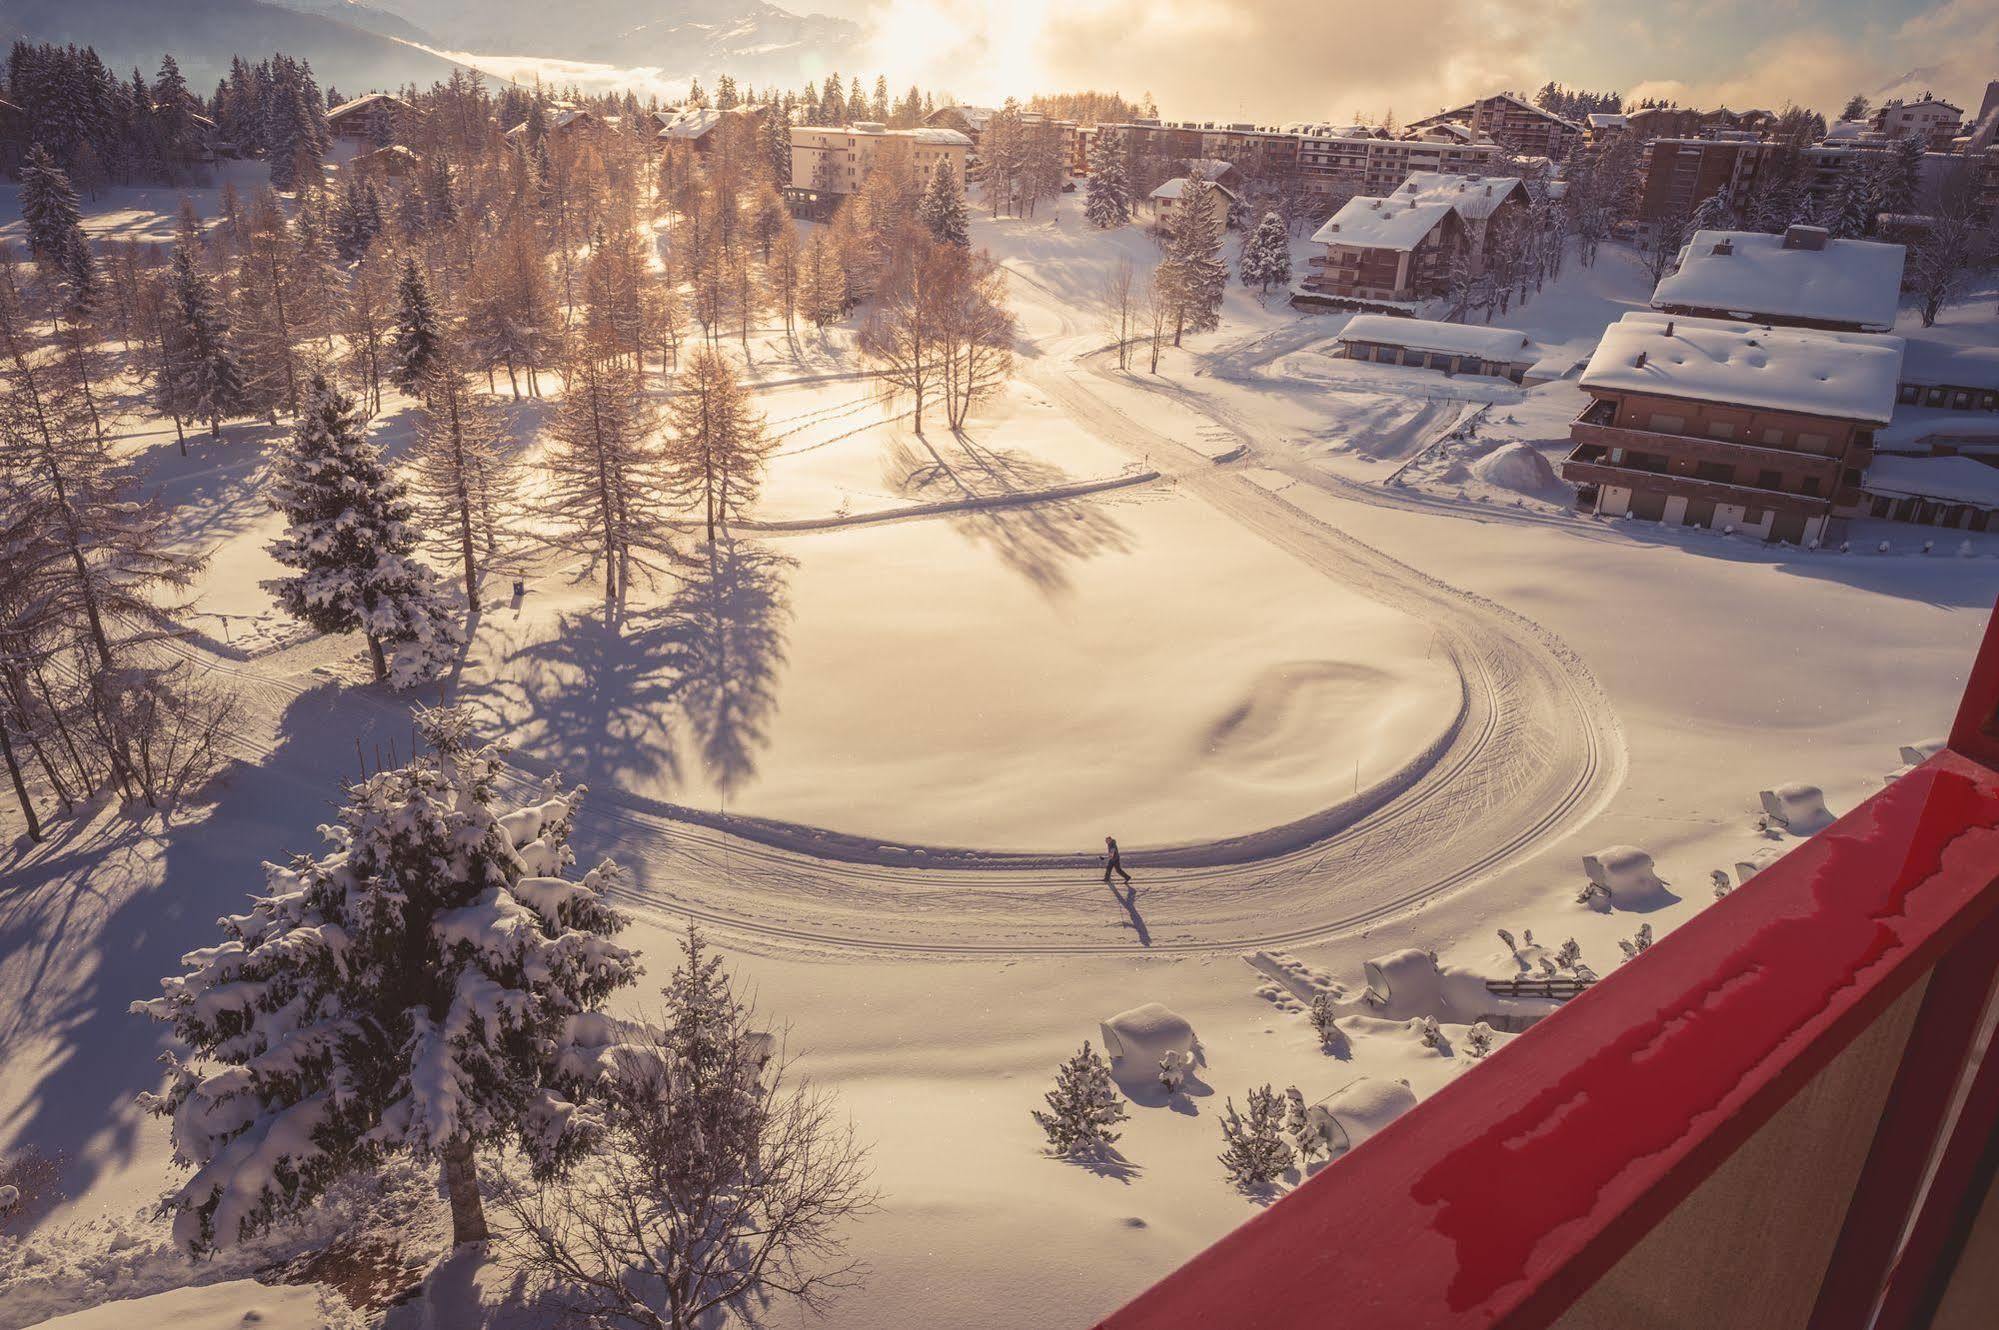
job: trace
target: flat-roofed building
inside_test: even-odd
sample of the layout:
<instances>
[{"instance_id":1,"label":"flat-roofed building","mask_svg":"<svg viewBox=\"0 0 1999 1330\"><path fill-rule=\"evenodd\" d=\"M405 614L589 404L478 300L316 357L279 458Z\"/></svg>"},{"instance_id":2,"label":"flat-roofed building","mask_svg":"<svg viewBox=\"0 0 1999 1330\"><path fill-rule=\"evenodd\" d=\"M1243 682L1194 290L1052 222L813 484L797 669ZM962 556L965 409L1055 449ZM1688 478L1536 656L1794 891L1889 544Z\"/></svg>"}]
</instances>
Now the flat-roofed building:
<instances>
[{"instance_id":1,"label":"flat-roofed building","mask_svg":"<svg viewBox=\"0 0 1999 1330\"><path fill-rule=\"evenodd\" d=\"M1634 210L1639 222L1656 223L1690 214L1701 202L1719 193L1738 200L1747 198L1781 153L1781 145L1748 137L1720 138L1655 138L1645 144L1641 154L1638 195Z\"/></svg>"},{"instance_id":2,"label":"flat-roofed building","mask_svg":"<svg viewBox=\"0 0 1999 1330\"><path fill-rule=\"evenodd\" d=\"M1915 134L1923 138L1927 146L1935 150L1947 150L1960 131L1963 121L1963 109L1926 92L1914 102L1891 98L1874 112L1870 122L1876 131L1892 138Z\"/></svg>"},{"instance_id":3,"label":"flat-roofed building","mask_svg":"<svg viewBox=\"0 0 1999 1330\"><path fill-rule=\"evenodd\" d=\"M876 122L859 122L844 126L791 126L792 185L837 197L855 192L867 177L877 158L886 152L906 152L920 179L929 177L939 161L948 163L962 185L972 147L970 137L957 130L932 126L894 130Z\"/></svg>"},{"instance_id":4,"label":"flat-roofed building","mask_svg":"<svg viewBox=\"0 0 1999 1330\"><path fill-rule=\"evenodd\" d=\"M1886 331L1894 326L1906 253L1904 246L1830 237L1823 227L1791 226L1781 236L1752 232L1700 230L1681 251L1675 269L1659 282L1649 303L1664 313L1752 320L1788 326L1854 331Z\"/></svg>"},{"instance_id":5,"label":"flat-roofed building","mask_svg":"<svg viewBox=\"0 0 1999 1330\"><path fill-rule=\"evenodd\" d=\"M1540 359L1540 350L1532 340L1517 330L1483 325L1455 323L1377 314L1361 314L1351 318L1336 338L1346 359L1392 365L1413 366L1452 375L1467 374L1506 378L1518 384Z\"/></svg>"},{"instance_id":6,"label":"flat-roofed building","mask_svg":"<svg viewBox=\"0 0 1999 1330\"><path fill-rule=\"evenodd\" d=\"M1578 382L1592 400L1570 428L1575 446L1562 466L1562 476L1579 486L1578 505L1585 511L1700 527L1727 528L1794 545L1827 538L1834 517L1862 510L1861 479L1871 459L1874 433L1893 418L1903 345L1896 337L1631 311L1608 329Z\"/></svg>"}]
</instances>

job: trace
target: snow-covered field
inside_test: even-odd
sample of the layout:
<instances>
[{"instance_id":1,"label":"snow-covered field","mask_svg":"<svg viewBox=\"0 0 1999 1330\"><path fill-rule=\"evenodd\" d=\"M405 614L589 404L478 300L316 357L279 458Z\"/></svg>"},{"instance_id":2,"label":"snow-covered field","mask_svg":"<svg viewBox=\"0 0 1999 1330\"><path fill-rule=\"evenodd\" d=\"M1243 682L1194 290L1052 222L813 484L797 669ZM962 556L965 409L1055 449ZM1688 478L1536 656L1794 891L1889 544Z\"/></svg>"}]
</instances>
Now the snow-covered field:
<instances>
[{"instance_id":1,"label":"snow-covered field","mask_svg":"<svg viewBox=\"0 0 1999 1330\"><path fill-rule=\"evenodd\" d=\"M1343 1053L1324 1053L1300 1007L1318 990L1356 999L1369 958L1431 948L1448 974L1506 976L1522 965L1495 933L1569 939L1604 973L1641 922L1662 933L1712 900L1710 872L1791 843L1754 827L1758 790L1802 779L1843 812L1897 765L1896 748L1945 730L1999 582L1999 557L1923 557L1910 527L1889 556L1765 548L1719 534L1579 518L1515 446L1557 460L1581 395L1565 380L1531 389L1332 360L1340 315L1303 314L1231 289L1223 328L1168 354L1158 377L1116 370L1091 307L1118 255L1151 262L1149 239L1089 231L1068 198L1033 222L978 220L975 236L1008 264L1025 337L1019 382L961 444L934 428L935 453L874 399L840 339L759 348L760 405L783 440L720 597L759 648L711 677L678 664L705 624L665 582L616 635L604 632L588 570L524 556L529 592L483 613L457 686L520 741L522 762L590 781L576 848L630 865L634 941L663 976L676 929L701 920L873 1146L883 1209L853 1230L868 1283L831 1307L831 1327L1085 1325L1256 1210L1220 1176L1217 1107L1268 1081L1317 1102L1363 1077L1405 1080L1419 1097L1471 1067L1460 990L1445 981L1428 1004L1346 1017ZM260 499L266 433L237 426L187 459L152 424L127 436L193 544L216 554L187 622L228 651L192 650L244 699L244 735L212 816L166 830L98 816L40 847L0 850L0 1158L51 1184L1 1231L0 1328L128 1292L245 1277L249 1268L174 1267L156 1227L131 1217L169 1177L164 1128L131 1104L156 1078L157 1030L124 1010L261 882L256 865L312 846L340 778L410 732L402 702L350 685L356 645L293 635L257 586L273 524ZM1190 1020L1207 1061L1172 1104L1138 1085L1115 1169L1045 1159L1029 1110L1101 1019L1153 1000ZM1646 294L1634 256L1610 246L1505 320L1568 355ZM1582 854L1620 843L1649 851L1668 889L1639 912L1577 905ZM1106 890L1094 852L1106 833L1122 840L1136 890ZM1951 337L1991 338L1990 299L1946 314ZM206 1313L193 1306L100 1311L91 1326ZM1120 488L1035 503L1039 490L1152 474ZM268 1290L267 1324L299 1313L288 1290ZM1407 1019L1440 1019L1444 1048L1424 1046ZM452 1272L500 1299L498 1272ZM813 1323L776 1306L773 1326Z\"/></svg>"}]
</instances>

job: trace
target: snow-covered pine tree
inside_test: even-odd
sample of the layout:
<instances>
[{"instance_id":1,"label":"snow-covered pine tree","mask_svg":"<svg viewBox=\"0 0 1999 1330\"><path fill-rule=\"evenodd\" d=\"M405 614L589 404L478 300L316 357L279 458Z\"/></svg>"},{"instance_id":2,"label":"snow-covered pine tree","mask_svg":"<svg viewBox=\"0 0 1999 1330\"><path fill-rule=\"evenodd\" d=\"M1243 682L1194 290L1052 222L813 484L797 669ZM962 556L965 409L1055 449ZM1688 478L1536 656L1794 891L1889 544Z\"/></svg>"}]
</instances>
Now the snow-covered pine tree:
<instances>
[{"instance_id":1,"label":"snow-covered pine tree","mask_svg":"<svg viewBox=\"0 0 1999 1330\"><path fill-rule=\"evenodd\" d=\"M1332 993L1322 991L1315 994L1309 1009L1309 1019L1321 1042L1322 1047L1335 1048L1345 1037L1336 1024L1340 1014Z\"/></svg>"},{"instance_id":2,"label":"snow-covered pine tree","mask_svg":"<svg viewBox=\"0 0 1999 1330\"><path fill-rule=\"evenodd\" d=\"M428 281L417 260L409 258L398 285L395 323L390 339L390 380L407 393L416 394L422 389L436 365L442 352L444 333L441 316L432 297Z\"/></svg>"},{"instance_id":3,"label":"snow-covered pine tree","mask_svg":"<svg viewBox=\"0 0 1999 1330\"><path fill-rule=\"evenodd\" d=\"M1108 229L1125 225L1131 218L1132 204L1123 133L1112 129L1101 128L1090 145L1085 193L1085 218L1098 229Z\"/></svg>"},{"instance_id":4,"label":"snow-covered pine tree","mask_svg":"<svg viewBox=\"0 0 1999 1330\"><path fill-rule=\"evenodd\" d=\"M463 634L432 570L414 556L419 537L404 486L387 471L352 399L317 371L310 380L289 454L280 465L269 501L288 516L288 532L269 548L278 562L299 572L265 583L288 613L324 633L361 630L366 636L375 678L402 689L426 681L446 667Z\"/></svg>"},{"instance_id":5,"label":"snow-covered pine tree","mask_svg":"<svg viewBox=\"0 0 1999 1330\"><path fill-rule=\"evenodd\" d=\"M1209 332L1219 326L1221 305L1227 287L1228 267L1221 254L1222 216L1212 204L1214 185L1198 175L1188 179L1163 261L1172 265L1177 306L1174 312L1174 345L1179 346L1184 332Z\"/></svg>"},{"instance_id":6,"label":"snow-covered pine tree","mask_svg":"<svg viewBox=\"0 0 1999 1330\"><path fill-rule=\"evenodd\" d=\"M1875 211L1873 182L1868 172L1854 164L1842 173L1832 192L1826 199L1823 223L1835 239L1851 239L1864 237L1871 228Z\"/></svg>"},{"instance_id":7,"label":"snow-covered pine tree","mask_svg":"<svg viewBox=\"0 0 1999 1330\"><path fill-rule=\"evenodd\" d=\"M1696 207L1688 220L1686 231L1689 236L1695 231L1733 229L1737 222L1736 212L1725 189L1708 196Z\"/></svg>"},{"instance_id":8,"label":"snow-covered pine tree","mask_svg":"<svg viewBox=\"0 0 1999 1330\"><path fill-rule=\"evenodd\" d=\"M1078 1054L1063 1063L1058 1070L1056 1088L1044 1095L1049 1109L1030 1111L1046 1135L1051 1152L1065 1157L1101 1157L1120 1137L1110 1129L1129 1116L1107 1065L1086 1040Z\"/></svg>"},{"instance_id":9,"label":"snow-covered pine tree","mask_svg":"<svg viewBox=\"0 0 1999 1330\"><path fill-rule=\"evenodd\" d=\"M44 277L59 269L71 250L82 241L79 200L69 177L47 150L38 143L29 149L21 169L19 201L29 252Z\"/></svg>"},{"instance_id":10,"label":"snow-covered pine tree","mask_svg":"<svg viewBox=\"0 0 1999 1330\"><path fill-rule=\"evenodd\" d=\"M790 124L788 117L779 106L766 107L760 123L761 148L768 162L772 180L775 184L783 185L792 183L792 170Z\"/></svg>"},{"instance_id":11,"label":"snow-covered pine tree","mask_svg":"<svg viewBox=\"0 0 1999 1330\"><path fill-rule=\"evenodd\" d=\"M1466 1045L1469 1055L1475 1059L1483 1058L1489 1054L1494 1044L1495 1032L1486 1021L1478 1021L1468 1028L1466 1035Z\"/></svg>"},{"instance_id":12,"label":"snow-covered pine tree","mask_svg":"<svg viewBox=\"0 0 1999 1330\"><path fill-rule=\"evenodd\" d=\"M1279 1097L1268 1084L1248 1091L1246 1117L1237 1112L1230 1097L1220 1118L1225 1150L1218 1156L1231 1183L1241 1190L1252 1191L1268 1185L1293 1165L1294 1152L1282 1133L1284 1110Z\"/></svg>"},{"instance_id":13,"label":"snow-covered pine tree","mask_svg":"<svg viewBox=\"0 0 1999 1330\"><path fill-rule=\"evenodd\" d=\"M180 421L208 421L212 437L219 437L220 420L242 414L248 399L245 377L232 343L229 323L208 277L196 263L191 243L181 242L170 261L160 326L162 354L155 380L155 400L161 410Z\"/></svg>"},{"instance_id":14,"label":"snow-covered pine tree","mask_svg":"<svg viewBox=\"0 0 1999 1330\"><path fill-rule=\"evenodd\" d=\"M1905 214L1914 210L1922 182L1926 145L1921 134L1911 133L1897 139L1892 152L1880 168L1877 186L1879 211L1896 214Z\"/></svg>"},{"instance_id":15,"label":"snow-covered pine tree","mask_svg":"<svg viewBox=\"0 0 1999 1330\"><path fill-rule=\"evenodd\" d=\"M575 858L566 843L584 790L545 787L538 800L511 810L497 796L503 749L473 744L469 715L447 707L417 713L430 752L352 785L336 822L324 828L328 852L266 865L266 888L245 913L222 918L223 941L184 956L185 973L163 979L163 994L133 1008L171 1025L185 1052L168 1053L168 1087L143 1102L172 1121L175 1160L196 1171L166 1199L178 1244L195 1253L230 1245L313 1203L333 1181L399 1153L441 1160L458 1243L487 1237L473 1151L502 1142L518 1146L536 1172L548 1175L589 1147L596 1119L586 1106L614 1027L595 1013L640 972L635 956L613 940L625 921L604 899L623 877L608 859L576 880L564 872Z\"/></svg>"},{"instance_id":16,"label":"snow-covered pine tree","mask_svg":"<svg viewBox=\"0 0 1999 1330\"><path fill-rule=\"evenodd\" d=\"M966 248L970 245L969 223L964 199L948 161L939 160L918 209L918 218L936 242Z\"/></svg>"},{"instance_id":17,"label":"snow-covered pine tree","mask_svg":"<svg viewBox=\"0 0 1999 1330\"><path fill-rule=\"evenodd\" d=\"M1256 287L1266 296L1273 286L1289 285L1292 273L1288 230L1280 213L1270 211L1265 213L1257 227L1242 243L1238 272L1244 285Z\"/></svg>"}]
</instances>

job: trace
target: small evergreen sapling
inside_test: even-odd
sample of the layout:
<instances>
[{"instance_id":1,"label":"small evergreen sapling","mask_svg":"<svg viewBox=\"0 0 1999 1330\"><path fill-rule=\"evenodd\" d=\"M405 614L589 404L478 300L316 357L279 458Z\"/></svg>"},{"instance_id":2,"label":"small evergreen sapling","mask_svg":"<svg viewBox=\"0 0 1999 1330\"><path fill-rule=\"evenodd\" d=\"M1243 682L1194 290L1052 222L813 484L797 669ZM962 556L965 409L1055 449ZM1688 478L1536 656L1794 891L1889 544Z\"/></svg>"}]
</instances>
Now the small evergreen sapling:
<instances>
[{"instance_id":1,"label":"small evergreen sapling","mask_svg":"<svg viewBox=\"0 0 1999 1330\"><path fill-rule=\"evenodd\" d=\"M1649 923L1639 924L1633 939L1620 939L1618 944L1626 961L1632 960L1650 948L1654 941L1653 931Z\"/></svg>"},{"instance_id":2,"label":"small evergreen sapling","mask_svg":"<svg viewBox=\"0 0 1999 1330\"><path fill-rule=\"evenodd\" d=\"M1495 1032L1487 1022L1479 1021L1469 1028L1466 1035L1466 1046L1470 1056L1476 1059L1485 1057L1493 1047Z\"/></svg>"},{"instance_id":3,"label":"small evergreen sapling","mask_svg":"<svg viewBox=\"0 0 1999 1330\"><path fill-rule=\"evenodd\" d=\"M1030 1110L1047 1137L1051 1153L1070 1158L1102 1156L1120 1137L1111 1128L1129 1117L1107 1065L1086 1040L1078 1053L1058 1068L1056 1088L1045 1095L1048 1111Z\"/></svg>"},{"instance_id":4,"label":"small evergreen sapling","mask_svg":"<svg viewBox=\"0 0 1999 1330\"><path fill-rule=\"evenodd\" d=\"M1220 1118L1225 1150L1218 1156L1231 1183L1241 1190L1252 1191L1266 1186L1292 1166L1295 1153L1282 1134L1284 1111L1279 1097L1268 1084L1248 1092L1246 1117L1238 1113L1230 1098Z\"/></svg>"},{"instance_id":5,"label":"small evergreen sapling","mask_svg":"<svg viewBox=\"0 0 1999 1330\"><path fill-rule=\"evenodd\" d=\"M1321 991L1313 997L1309 1012L1309 1019L1324 1048L1331 1049L1337 1048L1345 1040L1336 1023L1340 1015L1332 993Z\"/></svg>"},{"instance_id":6,"label":"small evergreen sapling","mask_svg":"<svg viewBox=\"0 0 1999 1330\"><path fill-rule=\"evenodd\" d=\"M1159 1060L1158 1080L1168 1098L1177 1093L1184 1081L1187 1071L1187 1063L1183 1054L1177 1049L1168 1049Z\"/></svg>"}]
</instances>

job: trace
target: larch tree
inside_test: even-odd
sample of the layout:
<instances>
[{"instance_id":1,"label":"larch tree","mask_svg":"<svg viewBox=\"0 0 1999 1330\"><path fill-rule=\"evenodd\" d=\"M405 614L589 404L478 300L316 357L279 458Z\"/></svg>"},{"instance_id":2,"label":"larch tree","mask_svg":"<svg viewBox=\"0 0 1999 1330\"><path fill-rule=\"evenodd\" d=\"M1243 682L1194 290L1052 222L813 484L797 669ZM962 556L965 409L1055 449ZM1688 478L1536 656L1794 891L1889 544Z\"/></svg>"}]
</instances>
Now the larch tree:
<instances>
[{"instance_id":1,"label":"larch tree","mask_svg":"<svg viewBox=\"0 0 1999 1330\"><path fill-rule=\"evenodd\" d=\"M787 225L775 237L764 267L764 304L780 318L788 338L795 334L801 287L801 253L795 230Z\"/></svg>"},{"instance_id":2,"label":"larch tree","mask_svg":"<svg viewBox=\"0 0 1999 1330\"><path fill-rule=\"evenodd\" d=\"M1102 294L1102 315L1104 330L1111 337L1120 370L1129 369L1132 343L1137 325L1139 296L1133 265L1128 258L1121 258L1105 279Z\"/></svg>"},{"instance_id":3,"label":"larch tree","mask_svg":"<svg viewBox=\"0 0 1999 1330\"><path fill-rule=\"evenodd\" d=\"M935 242L964 248L970 247L969 222L962 192L948 160L939 160L918 209L918 217Z\"/></svg>"},{"instance_id":4,"label":"larch tree","mask_svg":"<svg viewBox=\"0 0 1999 1330\"><path fill-rule=\"evenodd\" d=\"M518 211L503 223L490 253L473 271L466 312L465 333L472 356L485 369L505 367L515 399L521 397L520 376L525 373L528 396L539 397L538 371L549 364L558 346L557 315L545 257L533 224Z\"/></svg>"},{"instance_id":5,"label":"larch tree","mask_svg":"<svg viewBox=\"0 0 1999 1330\"><path fill-rule=\"evenodd\" d=\"M1006 297L1005 272L985 251L974 254L947 247L940 256L946 267L946 282L939 294L938 349L943 370L942 387L949 427L962 432L974 407L998 393L1012 376L1017 324Z\"/></svg>"},{"instance_id":6,"label":"larch tree","mask_svg":"<svg viewBox=\"0 0 1999 1330\"><path fill-rule=\"evenodd\" d=\"M182 1050L167 1054L168 1084L142 1102L172 1122L175 1160L193 1173L165 1198L177 1243L194 1254L231 1246L310 1206L336 1181L399 1154L440 1161L456 1244L488 1237L475 1152L505 1143L519 1149L538 1176L552 1176L593 1146L595 1067L617 1029L600 1008L640 973L635 955L613 940L626 922L605 898L622 884L621 870L607 859L574 878L568 838L584 791L546 785L536 800L511 808L499 799L503 749L474 744L468 715L446 708L418 713L418 727L430 751L350 786L323 853L266 865L265 887L244 912L223 917L220 944L187 953L184 972L163 979L161 995L132 1008L170 1026Z\"/></svg>"},{"instance_id":7,"label":"larch tree","mask_svg":"<svg viewBox=\"0 0 1999 1330\"><path fill-rule=\"evenodd\" d=\"M666 455L668 481L677 496L701 503L708 546L715 546L719 529L756 497L763 464L771 445L760 416L754 411L749 395L724 356L704 347L693 354L676 381L676 392L667 409L671 440Z\"/></svg>"},{"instance_id":8,"label":"larch tree","mask_svg":"<svg viewBox=\"0 0 1999 1330\"><path fill-rule=\"evenodd\" d=\"M623 604L635 569L656 570L648 555L673 556L663 495L662 462L650 412L636 371L579 353L568 366L569 384L551 430L545 458L547 481L537 505L555 519L560 529L551 538L558 547L585 554L603 567L607 617Z\"/></svg>"},{"instance_id":9,"label":"larch tree","mask_svg":"<svg viewBox=\"0 0 1999 1330\"><path fill-rule=\"evenodd\" d=\"M383 254L369 251L354 263L341 307L341 328L345 337L346 365L349 378L357 384L371 414L380 412L382 402L381 385L386 374L395 285L390 260Z\"/></svg>"},{"instance_id":10,"label":"larch tree","mask_svg":"<svg viewBox=\"0 0 1999 1330\"><path fill-rule=\"evenodd\" d=\"M877 373L877 383L889 398L907 397L912 400L914 432L922 435L925 403L936 394L943 372L940 343L943 297L952 277L949 255L923 237L915 236L899 248L860 330L858 345Z\"/></svg>"},{"instance_id":11,"label":"larch tree","mask_svg":"<svg viewBox=\"0 0 1999 1330\"><path fill-rule=\"evenodd\" d=\"M269 189L261 191L250 209L235 288L241 313L236 329L251 400L261 408L296 416L299 409L302 367L299 355L302 328L314 322L306 310L311 301L296 241L276 193Z\"/></svg>"},{"instance_id":12,"label":"larch tree","mask_svg":"<svg viewBox=\"0 0 1999 1330\"><path fill-rule=\"evenodd\" d=\"M287 516L287 532L270 546L273 558L296 573L264 583L288 613L323 633L361 631L365 636L375 679L404 689L436 677L449 663L464 635L432 569L415 557L420 536L406 489L386 468L353 400L317 371L308 383L297 429L274 481L269 502Z\"/></svg>"},{"instance_id":13,"label":"larch tree","mask_svg":"<svg viewBox=\"0 0 1999 1330\"><path fill-rule=\"evenodd\" d=\"M448 540L462 562L468 610L479 611L479 560L482 552L490 556L497 543L497 527L516 489L513 469L501 448L501 427L493 407L469 391L463 372L448 352L439 357L423 394L416 445L408 462L416 513L437 540Z\"/></svg>"},{"instance_id":14,"label":"larch tree","mask_svg":"<svg viewBox=\"0 0 1999 1330\"><path fill-rule=\"evenodd\" d=\"M1131 188L1127 168L1124 134L1114 129L1100 128L1092 141L1088 157L1088 174L1085 187L1085 215L1090 224L1100 229L1110 229L1128 224L1132 214Z\"/></svg>"}]
</instances>

